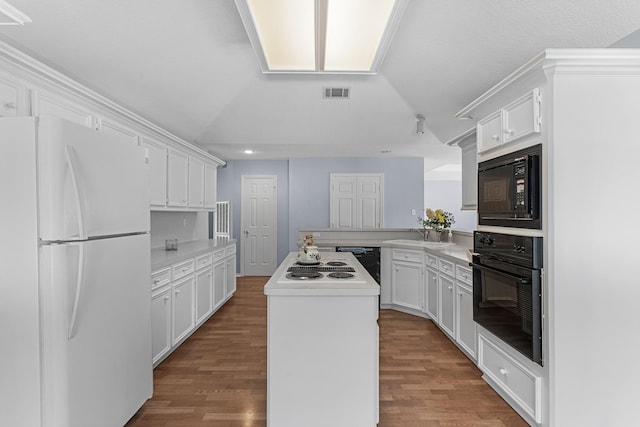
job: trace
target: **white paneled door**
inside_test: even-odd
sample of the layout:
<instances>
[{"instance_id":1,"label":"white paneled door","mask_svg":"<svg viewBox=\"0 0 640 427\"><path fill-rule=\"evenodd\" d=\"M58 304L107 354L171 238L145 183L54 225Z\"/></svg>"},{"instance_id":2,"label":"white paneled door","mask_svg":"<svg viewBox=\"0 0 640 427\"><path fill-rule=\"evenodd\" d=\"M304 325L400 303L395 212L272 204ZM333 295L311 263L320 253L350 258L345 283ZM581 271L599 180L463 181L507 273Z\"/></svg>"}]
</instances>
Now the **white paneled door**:
<instances>
[{"instance_id":1,"label":"white paneled door","mask_svg":"<svg viewBox=\"0 0 640 427\"><path fill-rule=\"evenodd\" d=\"M242 273L247 276L268 276L274 273L276 268L277 242L276 217L277 183L276 176L242 176L241 235L240 239L241 251Z\"/></svg>"},{"instance_id":2,"label":"white paneled door","mask_svg":"<svg viewBox=\"0 0 640 427\"><path fill-rule=\"evenodd\" d=\"M331 228L381 228L383 223L383 174L330 173L330 210L331 216L330 220Z\"/></svg>"}]
</instances>

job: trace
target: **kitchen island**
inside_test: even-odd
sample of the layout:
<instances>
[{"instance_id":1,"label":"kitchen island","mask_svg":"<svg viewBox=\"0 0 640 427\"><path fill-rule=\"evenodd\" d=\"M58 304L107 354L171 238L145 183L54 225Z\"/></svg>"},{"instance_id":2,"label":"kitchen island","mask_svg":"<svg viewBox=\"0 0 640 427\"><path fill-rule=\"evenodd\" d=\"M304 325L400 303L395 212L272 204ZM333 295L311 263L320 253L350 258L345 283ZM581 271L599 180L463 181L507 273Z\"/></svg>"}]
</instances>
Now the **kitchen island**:
<instances>
[{"instance_id":1,"label":"kitchen island","mask_svg":"<svg viewBox=\"0 0 640 427\"><path fill-rule=\"evenodd\" d=\"M372 427L378 423L378 304L379 286L360 264L351 253L323 253L316 272L320 277L297 280L291 277L289 270L296 265L297 253L290 253L264 287L264 292L268 299L267 342L267 425L271 427L297 427L303 425L309 427ZM332 264L341 262L353 270L351 278L331 278Z\"/></svg>"}]
</instances>

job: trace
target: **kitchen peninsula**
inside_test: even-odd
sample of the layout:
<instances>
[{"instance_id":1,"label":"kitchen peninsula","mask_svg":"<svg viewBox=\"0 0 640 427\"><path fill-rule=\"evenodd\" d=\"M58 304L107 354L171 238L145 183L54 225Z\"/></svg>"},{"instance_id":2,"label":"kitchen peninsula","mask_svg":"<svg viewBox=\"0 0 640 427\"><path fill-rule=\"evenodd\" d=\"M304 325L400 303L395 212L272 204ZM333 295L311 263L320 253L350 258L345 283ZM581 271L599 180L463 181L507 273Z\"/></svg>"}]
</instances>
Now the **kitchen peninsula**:
<instances>
[{"instance_id":1,"label":"kitchen peninsula","mask_svg":"<svg viewBox=\"0 0 640 427\"><path fill-rule=\"evenodd\" d=\"M378 423L378 304L379 286L350 253L323 253L318 265L301 265L296 262L297 253L290 253L264 287L264 292L268 299L267 342L267 425L273 427L305 426L312 427L372 427Z\"/></svg>"}]
</instances>

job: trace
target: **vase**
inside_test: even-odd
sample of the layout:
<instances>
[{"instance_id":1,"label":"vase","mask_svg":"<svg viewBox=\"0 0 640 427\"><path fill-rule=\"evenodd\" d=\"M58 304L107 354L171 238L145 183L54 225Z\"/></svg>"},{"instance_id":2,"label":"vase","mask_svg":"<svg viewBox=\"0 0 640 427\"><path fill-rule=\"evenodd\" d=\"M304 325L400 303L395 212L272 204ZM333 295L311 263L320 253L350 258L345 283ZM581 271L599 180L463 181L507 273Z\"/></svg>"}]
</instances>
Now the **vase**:
<instances>
[{"instance_id":1,"label":"vase","mask_svg":"<svg viewBox=\"0 0 640 427\"><path fill-rule=\"evenodd\" d=\"M432 229L430 230L429 231L429 240L436 242L440 242L442 237L442 230Z\"/></svg>"}]
</instances>

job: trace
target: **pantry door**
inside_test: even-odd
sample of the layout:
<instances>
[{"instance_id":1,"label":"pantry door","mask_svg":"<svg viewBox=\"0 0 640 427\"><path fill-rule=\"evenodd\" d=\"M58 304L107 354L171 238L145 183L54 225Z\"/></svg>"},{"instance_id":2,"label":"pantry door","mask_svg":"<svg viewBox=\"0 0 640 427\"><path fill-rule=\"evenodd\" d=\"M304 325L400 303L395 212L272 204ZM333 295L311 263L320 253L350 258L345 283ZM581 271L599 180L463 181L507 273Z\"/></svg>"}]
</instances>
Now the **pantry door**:
<instances>
[{"instance_id":1,"label":"pantry door","mask_svg":"<svg viewBox=\"0 0 640 427\"><path fill-rule=\"evenodd\" d=\"M240 239L241 261L241 273L246 276L270 276L275 272L277 255L277 213L276 209L277 193L277 176L243 175L241 187L241 231Z\"/></svg>"}]
</instances>

